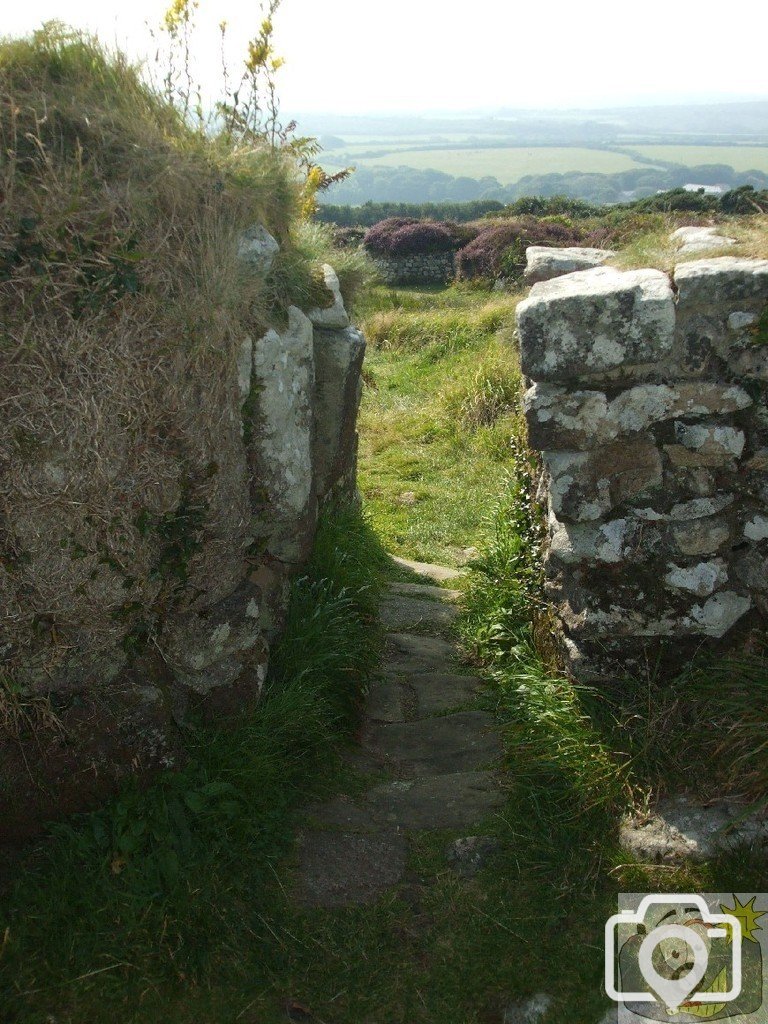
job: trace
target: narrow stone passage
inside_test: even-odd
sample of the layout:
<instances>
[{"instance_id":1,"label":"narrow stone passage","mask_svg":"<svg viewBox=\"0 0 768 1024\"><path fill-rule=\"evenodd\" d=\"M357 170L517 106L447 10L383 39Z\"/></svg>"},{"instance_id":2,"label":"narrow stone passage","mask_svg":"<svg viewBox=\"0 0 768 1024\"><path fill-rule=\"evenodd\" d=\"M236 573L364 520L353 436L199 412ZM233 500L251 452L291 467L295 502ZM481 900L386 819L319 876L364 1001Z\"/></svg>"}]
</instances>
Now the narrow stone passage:
<instances>
[{"instance_id":1,"label":"narrow stone passage","mask_svg":"<svg viewBox=\"0 0 768 1024\"><path fill-rule=\"evenodd\" d=\"M388 631L381 674L367 696L362 732L360 758L366 769L383 779L355 800L342 796L311 808L300 839L299 872L301 900L311 906L341 906L371 902L406 877L410 841L420 832L443 829L466 832L445 856L460 872L478 851L490 852L493 840L476 840L466 833L503 805L504 797L494 772L501 756L501 743L493 717L476 706L481 679L464 673L450 627L459 613L460 592L431 584L393 583L382 601L381 618ZM456 570L398 559L397 563L441 583L458 575Z\"/></svg>"}]
</instances>

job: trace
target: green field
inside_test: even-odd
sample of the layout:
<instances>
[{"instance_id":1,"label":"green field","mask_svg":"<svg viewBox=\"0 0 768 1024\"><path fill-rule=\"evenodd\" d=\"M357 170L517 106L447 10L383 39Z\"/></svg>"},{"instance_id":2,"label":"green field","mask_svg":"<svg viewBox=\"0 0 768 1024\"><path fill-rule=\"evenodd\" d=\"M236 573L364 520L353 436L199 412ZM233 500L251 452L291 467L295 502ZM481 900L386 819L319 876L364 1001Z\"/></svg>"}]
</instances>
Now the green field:
<instances>
[{"instance_id":1,"label":"green field","mask_svg":"<svg viewBox=\"0 0 768 1024\"><path fill-rule=\"evenodd\" d=\"M731 166L737 173L756 169L768 174L768 146L640 146L631 147L637 152L648 158L672 162L691 167L704 164L725 164Z\"/></svg>"},{"instance_id":2,"label":"green field","mask_svg":"<svg viewBox=\"0 0 768 1024\"><path fill-rule=\"evenodd\" d=\"M468 148L425 151L401 150L394 153L359 160L361 166L376 165L394 167L405 166L417 169L432 169L453 175L477 178L493 176L503 185L513 184L524 176L576 171L602 173L614 173L641 166L628 155L593 149L573 147L497 147L493 148Z\"/></svg>"}]
</instances>

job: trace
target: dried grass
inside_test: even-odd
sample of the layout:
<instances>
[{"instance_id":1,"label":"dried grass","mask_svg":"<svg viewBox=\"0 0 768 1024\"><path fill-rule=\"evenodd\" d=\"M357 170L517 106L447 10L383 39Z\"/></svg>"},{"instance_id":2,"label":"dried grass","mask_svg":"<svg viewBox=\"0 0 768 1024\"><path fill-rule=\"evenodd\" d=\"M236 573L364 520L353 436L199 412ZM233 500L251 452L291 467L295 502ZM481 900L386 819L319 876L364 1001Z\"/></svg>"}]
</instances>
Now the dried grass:
<instances>
[{"instance_id":1,"label":"dried grass","mask_svg":"<svg viewBox=\"0 0 768 1024\"><path fill-rule=\"evenodd\" d=\"M243 570L243 552L252 538L235 368L237 347L270 319L269 292L292 283L264 286L255 275L245 275L236 258L237 237L249 225L260 221L287 247L298 202L293 170L274 150L239 152L192 132L121 57L107 55L96 43L53 26L29 40L0 43L0 467L0 601L6 610L0 636L0 653L25 687L47 675L81 680L84 665L108 680L134 637L156 631L174 609L210 602L227 593Z\"/></svg>"}]
</instances>

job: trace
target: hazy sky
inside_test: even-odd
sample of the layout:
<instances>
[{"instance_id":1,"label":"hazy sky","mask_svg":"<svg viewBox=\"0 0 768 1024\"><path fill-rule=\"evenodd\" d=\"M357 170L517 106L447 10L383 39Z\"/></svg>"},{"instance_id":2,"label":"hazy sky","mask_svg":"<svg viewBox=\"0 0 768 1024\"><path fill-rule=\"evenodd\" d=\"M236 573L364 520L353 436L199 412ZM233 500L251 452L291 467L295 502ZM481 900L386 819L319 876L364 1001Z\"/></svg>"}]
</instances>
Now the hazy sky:
<instances>
[{"instance_id":1,"label":"hazy sky","mask_svg":"<svg viewBox=\"0 0 768 1024\"><path fill-rule=\"evenodd\" d=\"M278 48L287 62L278 79L284 111L356 112L491 109L501 106L534 107L609 106L615 104L768 97L765 57L768 9L762 0L735 0L709 9L690 0L648 0L632 5L614 0L552 0L517 3L512 0L388 0L284 0L275 22ZM150 52L145 22L158 23L167 2L156 0L5 0L1 27L9 34L24 33L51 17L94 30L107 42L118 41L135 56ZM199 0L199 22L210 27L209 39L222 17L230 23L232 40L246 42L259 18L258 0ZM200 51L196 63L203 78L213 81L216 63L213 52Z\"/></svg>"}]
</instances>

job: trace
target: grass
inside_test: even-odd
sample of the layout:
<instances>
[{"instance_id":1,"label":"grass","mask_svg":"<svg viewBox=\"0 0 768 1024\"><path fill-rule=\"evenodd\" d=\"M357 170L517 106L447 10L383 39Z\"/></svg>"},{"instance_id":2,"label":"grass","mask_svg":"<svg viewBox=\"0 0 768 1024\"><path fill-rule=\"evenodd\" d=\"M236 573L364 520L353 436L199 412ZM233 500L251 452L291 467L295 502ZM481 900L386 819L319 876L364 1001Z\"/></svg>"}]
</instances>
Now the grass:
<instances>
[{"instance_id":1,"label":"grass","mask_svg":"<svg viewBox=\"0 0 768 1024\"><path fill-rule=\"evenodd\" d=\"M608 1006L601 994L603 928L620 892L757 891L763 888L764 858L748 851L677 869L636 864L617 846L617 821L629 803L692 779L735 785L745 774L753 793L766 785L765 714L766 661L760 649L740 663L699 665L673 689L650 677L598 692L562 679L547 641L549 622L541 596L540 519L534 498L537 465L526 447L519 407L520 380L509 323L517 297L461 288L396 291L375 287L358 299L370 343L361 425L360 481L369 520L350 508L332 512L323 525L312 564L295 586L287 634L274 657L269 692L253 716L234 733L196 732L188 766L144 791L128 790L108 809L61 828L28 861L3 899L0 915L0 984L7 993L0 1015L9 1024L127 1022L279 1024L287 1019L342 1024L500 1024L506 1003L544 990L555 1000L546 1020L594 1024ZM378 635L373 615L384 566L382 546L413 556L451 562L468 545L480 548L470 570L460 634L468 659L487 678L485 705L497 716L504 739L505 808L477 830L497 837L500 848L475 880L460 880L445 866L445 847L458 833L424 833L413 845L405 888L367 908L304 910L290 898L295 866L293 835L302 804L327 794L358 791L367 782L340 763L338 752L354 727L359 690L375 667Z\"/></svg>"},{"instance_id":2,"label":"grass","mask_svg":"<svg viewBox=\"0 0 768 1024\"><path fill-rule=\"evenodd\" d=\"M294 583L285 637L273 654L268 691L256 710L232 731L195 730L188 738L188 761L181 770L160 777L144 790L130 786L104 810L53 828L51 837L29 854L1 899L0 1020L20 1024L53 1014L58 1022L157 1019L210 985L265 986L282 957L281 946L274 946L269 920L285 897L274 866L291 853L296 808L342 783L344 775L337 751L354 731L360 696L379 656L375 616L382 555L370 528L354 507L338 507L326 514L308 572Z\"/></svg>"},{"instance_id":3,"label":"grass","mask_svg":"<svg viewBox=\"0 0 768 1024\"><path fill-rule=\"evenodd\" d=\"M461 561L463 549L475 547L485 535L484 514L489 476L498 476L507 457L510 425L517 413L518 377L512 344L502 328L510 323L517 299L506 295L498 297L462 289L391 291L380 287L370 294L361 312L369 344L361 419L360 489L382 541L393 553L451 564Z\"/></svg>"},{"instance_id":4,"label":"grass","mask_svg":"<svg viewBox=\"0 0 768 1024\"><path fill-rule=\"evenodd\" d=\"M614 259L609 262L622 269L633 269L649 267L671 272L675 265L704 258L708 259L723 256L768 259L768 217L764 215L713 218L696 215L686 216L678 213L673 215L654 215L650 220L650 224L642 226L626 238ZM681 255L676 244L670 240L670 234L682 224L703 224L716 226L722 235L736 239L736 244L714 248L705 252L697 252Z\"/></svg>"},{"instance_id":5,"label":"grass","mask_svg":"<svg viewBox=\"0 0 768 1024\"><path fill-rule=\"evenodd\" d=\"M598 173L613 173L640 167L629 155L601 150L575 147L479 147L462 149L414 150L400 149L396 152L359 159L360 166L408 167L418 169L430 169L458 176L482 177L493 176L503 185L513 184L525 176L576 171Z\"/></svg>"}]
</instances>

